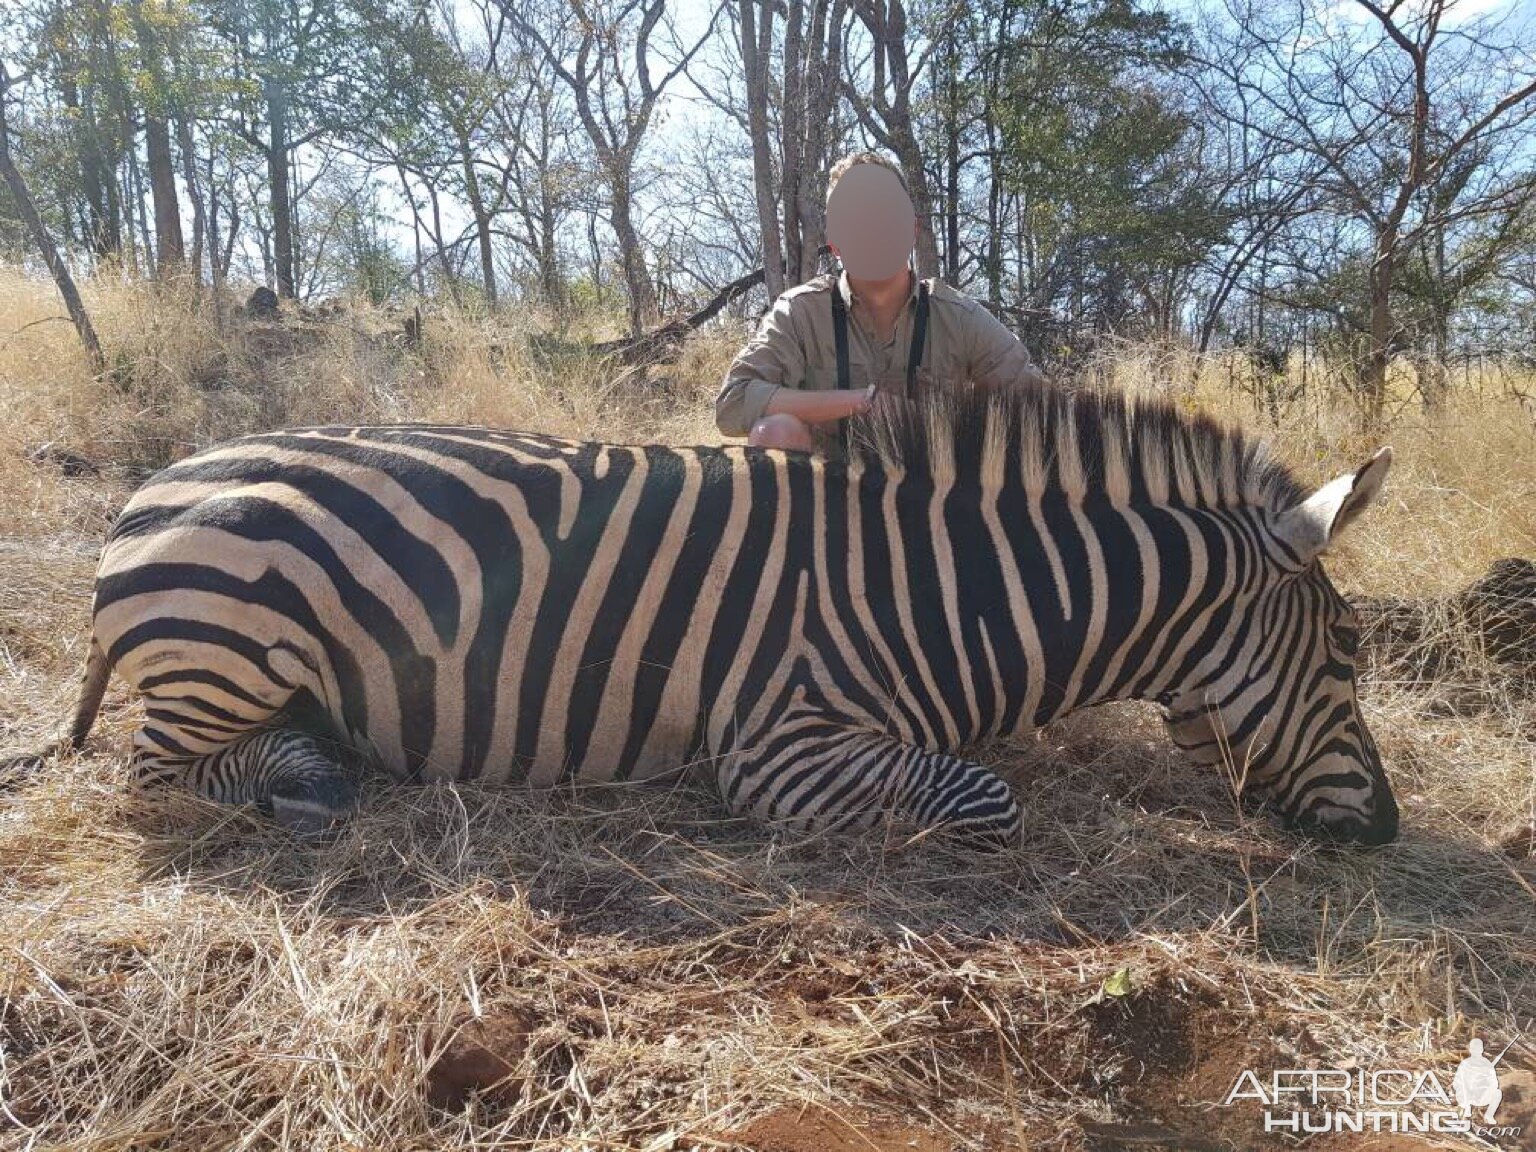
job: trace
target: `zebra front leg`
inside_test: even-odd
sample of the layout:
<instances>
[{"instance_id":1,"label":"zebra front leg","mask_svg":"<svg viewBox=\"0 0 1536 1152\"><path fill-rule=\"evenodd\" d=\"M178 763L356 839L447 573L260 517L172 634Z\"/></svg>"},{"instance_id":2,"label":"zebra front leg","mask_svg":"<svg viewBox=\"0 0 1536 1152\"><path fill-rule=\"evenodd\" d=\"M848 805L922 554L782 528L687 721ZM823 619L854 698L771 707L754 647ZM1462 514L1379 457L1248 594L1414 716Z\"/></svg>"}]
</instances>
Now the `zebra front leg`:
<instances>
[{"instance_id":1,"label":"zebra front leg","mask_svg":"<svg viewBox=\"0 0 1536 1152\"><path fill-rule=\"evenodd\" d=\"M317 833L346 818L357 806L358 788L352 774L314 737L291 729L269 728L248 734L213 752L197 756L166 752L146 729L138 733L132 767L133 783L141 788L178 784L215 801L234 804L251 803L270 813L280 825L301 833Z\"/></svg>"},{"instance_id":2,"label":"zebra front leg","mask_svg":"<svg viewBox=\"0 0 1536 1152\"><path fill-rule=\"evenodd\" d=\"M951 754L928 751L874 732L813 716L783 720L747 746L738 748L723 759L717 774L723 800L733 813L809 828L867 828L890 817L987 848L1017 844L1021 837L1021 812L1009 786L986 768Z\"/></svg>"}]
</instances>

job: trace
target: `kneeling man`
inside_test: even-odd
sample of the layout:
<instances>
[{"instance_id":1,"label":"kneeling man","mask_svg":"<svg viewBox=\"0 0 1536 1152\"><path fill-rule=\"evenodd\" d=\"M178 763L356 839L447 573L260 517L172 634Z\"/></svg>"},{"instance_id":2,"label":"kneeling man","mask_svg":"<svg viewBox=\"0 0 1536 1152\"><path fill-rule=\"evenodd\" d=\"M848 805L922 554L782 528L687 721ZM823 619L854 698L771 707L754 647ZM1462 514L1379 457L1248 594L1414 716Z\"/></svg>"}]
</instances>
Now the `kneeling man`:
<instances>
[{"instance_id":1,"label":"kneeling man","mask_svg":"<svg viewBox=\"0 0 1536 1152\"><path fill-rule=\"evenodd\" d=\"M747 436L751 445L827 453L838 449L841 420L869 409L876 397L914 397L927 388L956 386L967 380L981 389L1036 385L1044 381L1019 339L977 302L936 278L919 280L908 265L918 234L915 213L900 169L881 155L864 151L844 158L831 171L827 215L829 244L845 268L839 276L823 275L782 294L730 367L715 403L717 427L728 436Z\"/></svg>"}]
</instances>

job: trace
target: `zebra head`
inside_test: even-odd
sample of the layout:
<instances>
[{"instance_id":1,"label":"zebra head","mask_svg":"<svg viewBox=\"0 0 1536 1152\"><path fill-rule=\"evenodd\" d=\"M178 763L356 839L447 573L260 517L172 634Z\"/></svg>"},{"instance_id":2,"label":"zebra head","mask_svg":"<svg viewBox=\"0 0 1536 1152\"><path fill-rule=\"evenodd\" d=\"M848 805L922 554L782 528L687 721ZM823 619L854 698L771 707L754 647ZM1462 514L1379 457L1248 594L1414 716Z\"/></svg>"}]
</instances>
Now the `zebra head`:
<instances>
[{"instance_id":1,"label":"zebra head","mask_svg":"<svg viewBox=\"0 0 1536 1152\"><path fill-rule=\"evenodd\" d=\"M1319 557L1379 493L1390 464L1391 450L1384 448L1358 471L1338 478L1287 510L1264 514L1255 526L1256 575L1247 589L1240 592L1197 683L1166 695L1165 722L1175 743L1200 762L1227 765L1243 787L1270 798L1289 825L1323 837L1369 844L1387 843L1397 835L1398 810L1375 745L1360 713L1355 684L1357 621L1353 610L1327 579Z\"/></svg>"}]
</instances>

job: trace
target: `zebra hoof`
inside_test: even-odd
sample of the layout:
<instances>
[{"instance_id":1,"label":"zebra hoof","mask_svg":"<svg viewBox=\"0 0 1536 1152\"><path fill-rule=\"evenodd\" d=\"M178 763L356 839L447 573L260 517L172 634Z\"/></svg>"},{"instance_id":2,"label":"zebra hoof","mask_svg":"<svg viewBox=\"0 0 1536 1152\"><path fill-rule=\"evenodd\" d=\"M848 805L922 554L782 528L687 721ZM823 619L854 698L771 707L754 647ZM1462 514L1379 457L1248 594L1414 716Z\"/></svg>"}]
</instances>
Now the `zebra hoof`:
<instances>
[{"instance_id":1,"label":"zebra hoof","mask_svg":"<svg viewBox=\"0 0 1536 1152\"><path fill-rule=\"evenodd\" d=\"M274 791L271 797L272 815L279 825L302 836L313 837L330 832L346 821L358 808L358 791L356 785L346 779L335 779L322 782L310 781L303 787L285 791Z\"/></svg>"}]
</instances>

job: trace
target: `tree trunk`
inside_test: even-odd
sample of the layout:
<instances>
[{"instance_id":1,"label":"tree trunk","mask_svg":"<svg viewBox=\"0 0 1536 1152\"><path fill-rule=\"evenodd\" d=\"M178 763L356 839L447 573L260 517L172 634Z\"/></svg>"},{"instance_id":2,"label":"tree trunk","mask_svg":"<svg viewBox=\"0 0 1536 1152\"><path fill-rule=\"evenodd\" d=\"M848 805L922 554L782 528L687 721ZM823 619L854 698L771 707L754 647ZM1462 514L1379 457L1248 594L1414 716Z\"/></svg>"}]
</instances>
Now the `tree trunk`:
<instances>
[{"instance_id":1,"label":"tree trunk","mask_svg":"<svg viewBox=\"0 0 1536 1152\"><path fill-rule=\"evenodd\" d=\"M270 286L276 283L275 269L272 253L272 235L269 222L261 216L258 210L253 221L257 235L258 245L262 260L263 282Z\"/></svg>"},{"instance_id":2,"label":"tree trunk","mask_svg":"<svg viewBox=\"0 0 1536 1152\"><path fill-rule=\"evenodd\" d=\"M1000 307L1002 302L1003 252L1003 228L1004 206L1002 196L1001 158L993 142L993 151L989 159L990 178L988 192L988 227L984 250L984 266L988 302L995 308Z\"/></svg>"},{"instance_id":3,"label":"tree trunk","mask_svg":"<svg viewBox=\"0 0 1536 1152\"><path fill-rule=\"evenodd\" d=\"M809 280L819 272L820 253L825 246L825 177L828 168L827 143L836 105L841 62L842 31L847 18L847 0L833 0L829 17L825 0L816 0L812 15L811 33L807 52L804 123L804 148L798 168L796 195L796 212L799 224L800 261L798 270L790 269L797 283Z\"/></svg>"},{"instance_id":4,"label":"tree trunk","mask_svg":"<svg viewBox=\"0 0 1536 1152\"><path fill-rule=\"evenodd\" d=\"M631 335L638 337L659 314L655 291L649 276L639 238L632 219L631 169L629 157L615 157L610 173L613 203L612 226L620 246L622 264L629 297L629 316Z\"/></svg>"},{"instance_id":5,"label":"tree trunk","mask_svg":"<svg viewBox=\"0 0 1536 1152\"><path fill-rule=\"evenodd\" d=\"M864 125L879 142L893 153L904 172L917 218L917 270L920 277L937 276L940 271L938 249L933 229L933 200L913 124L910 93L915 82L908 55L906 10L902 0L857 0L856 9L873 42L873 91L867 101L848 84L847 90Z\"/></svg>"},{"instance_id":6,"label":"tree trunk","mask_svg":"<svg viewBox=\"0 0 1536 1152\"><path fill-rule=\"evenodd\" d=\"M160 38L144 17L142 7L131 6L130 16L138 36L141 59L148 74L149 86L144 99L144 124L150 187L155 223L155 256L157 276L163 278L172 274L185 263L185 254L168 115L170 86L167 82Z\"/></svg>"},{"instance_id":7,"label":"tree trunk","mask_svg":"<svg viewBox=\"0 0 1536 1152\"><path fill-rule=\"evenodd\" d=\"M216 286L222 287L232 264L234 248L239 234L240 224L239 204L232 195L229 212L229 224L226 230L223 252L218 265L219 271L215 279Z\"/></svg>"},{"instance_id":8,"label":"tree trunk","mask_svg":"<svg viewBox=\"0 0 1536 1152\"><path fill-rule=\"evenodd\" d=\"M146 199L141 166L139 162L136 147L130 147L127 156L130 188L132 193L132 202L129 206L131 221L137 224L140 245L146 266L151 259L154 249L147 215L144 209ZM137 274L139 270L138 260L135 258L133 271Z\"/></svg>"},{"instance_id":9,"label":"tree trunk","mask_svg":"<svg viewBox=\"0 0 1536 1152\"><path fill-rule=\"evenodd\" d=\"M1369 347L1361 378L1361 390L1365 408L1364 414L1368 427L1374 428L1380 425L1385 409L1387 374L1392 333L1392 319L1390 303L1396 237L1385 233L1379 238L1369 277L1370 308Z\"/></svg>"},{"instance_id":10,"label":"tree trunk","mask_svg":"<svg viewBox=\"0 0 1536 1152\"><path fill-rule=\"evenodd\" d=\"M945 90L943 123L945 152L944 161L945 275L951 284L958 284L960 277L960 223L960 91L955 31L952 27L946 30L944 55L945 67Z\"/></svg>"},{"instance_id":11,"label":"tree trunk","mask_svg":"<svg viewBox=\"0 0 1536 1152\"><path fill-rule=\"evenodd\" d=\"M758 0L740 0L739 10L742 58L745 70L749 129L752 144L755 194L766 287L769 298L774 300L784 291L783 252L779 236L775 197L772 185L772 167L769 136L767 71L771 56L773 7L764 4L760 29L756 24L754 13Z\"/></svg>"},{"instance_id":12,"label":"tree trunk","mask_svg":"<svg viewBox=\"0 0 1536 1152\"><path fill-rule=\"evenodd\" d=\"M219 220L219 203L218 186L216 181L214 147L210 144L207 169L206 230L210 279L216 324L222 332L224 322L223 299L224 271L221 267L221 250Z\"/></svg>"},{"instance_id":13,"label":"tree trunk","mask_svg":"<svg viewBox=\"0 0 1536 1152\"><path fill-rule=\"evenodd\" d=\"M804 148L804 120L807 85L805 76L804 41L805 0L790 0L787 5L783 54L783 89L780 134L781 147L780 182L780 201L786 286L802 283L803 248L802 226L798 211L802 153Z\"/></svg>"},{"instance_id":14,"label":"tree trunk","mask_svg":"<svg viewBox=\"0 0 1536 1152\"><path fill-rule=\"evenodd\" d=\"M97 118L92 114L87 117L84 135L90 149L90 161L100 188L101 204L96 242L97 256L121 259L123 247L123 207L120 189L116 176L116 164L108 161L101 145L102 135Z\"/></svg>"},{"instance_id":15,"label":"tree trunk","mask_svg":"<svg viewBox=\"0 0 1536 1152\"><path fill-rule=\"evenodd\" d=\"M275 289L279 297L296 298L296 279L293 242L294 233L290 189L289 153L287 120L288 98L284 81L269 75L263 79L269 125L269 140L267 150L268 185L270 200Z\"/></svg>"},{"instance_id":16,"label":"tree trunk","mask_svg":"<svg viewBox=\"0 0 1536 1152\"><path fill-rule=\"evenodd\" d=\"M206 213L197 175L194 142L190 123L185 115L177 115L178 145L182 159L183 176L193 213L193 239L190 263L194 284L202 285L202 270L206 228Z\"/></svg>"},{"instance_id":17,"label":"tree trunk","mask_svg":"<svg viewBox=\"0 0 1536 1152\"><path fill-rule=\"evenodd\" d=\"M556 225L555 214L547 197L541 197L538 215L539 237L539 248L538 255L541 284L547 302L557 310L565 306L565 291L560 269L556 236Z\"/></svg>"},{"instance_id":18,"label":"tree trunk","mask_svg":"<svg viewBox=\"0 0 1536 1152\"><path fill-rule=\"evenodd\" d=\"M895 93L886 118L892 146L905 173L919 224L916 249L917 274L921 277L937 276L940 272L939 254L934 229L934 205L921 150L916 137L911 108L911 89L915 81L910 69L906 31L906 10L901 0L890 0L887 26L889 33L884 44Z\"/></svg>"},{"instance_id":19,"label":"tree trunk","mask_svg":"<svg viewBox=\"0 0 1536 1152\"><path fill-rule=\"evenodd\" d=\"M291 227L291 245L294 284L296 296L298 287L305 284L305 276L309 271L304 262L301 222L298 206L301 195L302 183L298 155L290 149L288 161L289 190L288 195L289 215Z\"/></svg>"},{"instance_id":20,"label":"tree trunk","mask_svg":"<svg viewBox=\"0 0 1536 1152\"><path fill-rule=\"evenodd\" d=\"M1428 297L1430 348L1427 363L1422 363L1419 371L1421 396L1427 413L1437 413L1443 410L1450 389L1450 371L1449 367L1451 320L1457 294L1449 282L1446 254L1446 227L1442 223L1434 228L1426 243L1426 289Z\"/></svg>"},{"instance_id":21,"label":"tree trunk","mask_svg":"<svg viewBox=\"0 0 1536 1152\"><path fill-rule=\"evenodd\" d=\"M909 189L919 224L916 251L918 276L924 278L940 275L940 264L937 243L933 228L933 202L922 160L922 155L915 137L909 129L898 136L897 153L908 180Z\"/></svg>"},{"instance_id":22,"label":"tree trunk","mask_svg":"<svg viewBox=\"0 0 1536 1152\"><path fill-rule=\"evenodd\" d=\"M60 84L62 103L71 112L74 125L73 138L81 163L82 187L87 204L86 238L94 255L98 257L108 257L120 250L121 240L114 183L111 179L110 167L105 162L95 119L88 108L82 105L79 88L71 64L63 64L72 70L63 73Z\"/></svg>"},{"instance_id":23,"label":"tree trunk","mask_svg":"<svg viewBox=\"0 0 1536 1152\"><path fill-rule=\"evenodd\" d=\"M587 235L590 258L590 271L595 295L598 299L602 298L604 285L602 249L597 236L597 215L593 213L587 217Z\"/></svg>"},{"instance_id":24,"label":"tree trunk","mask_svg":"<svg viewBox=\"0 0 1536 1152\"><path fill-rule=\"evenodd\" d=\"M424 266L425 262L422 244L420 218L413 213L413 228L415 264L413 272L418 296L425 298L426 293L425 274Z\"/></svg>"},{"instance_id":25,"label":"tree trunk","mask_svg":"<svg viewBox=\"0 0 1536 1152\"><path fill-rule=\"evenodd\" d=\"M135 277L139 275L138 247L135 241L136 207L142 205L142 191L138 188L135 149L136 128L128 104L130 95L117 51L110 6L105 0L95 0L92 11L89 69L100 78L98 86L106 104L107 118L115 129L102 130L100 121L92 121L97 140L112 140L114 147L111 153L103 156L105 182L111 204L111 213L116 243L115 250L120 260L126 254L128 269ZM126 178L122 175L125 161L127 165ZM87 87L88 102L92 90Z\"/></svg>"},{"instance_id":26,"label":"tree trunk","mask_svg":"<svg viewBox=\"0 0 1536 1152\"><path fill-rule=\"evenodd\" d=\"M145 127L151 193L155 222L156 273L163 277L171 274L185 262L184 247L168 121L162 116L146 114Z\"/></svg>"},{"instance_id":27,"label":"tree trunk","mask_svg":"<svg viewBox=\"0 0 1536 1152\"><path fill-rule=\"evenodd\" d=\"M982 257L988 302L996 309L1002 302L1004 202L1003 197L1004 172L1002 147L995 116L984 116L988 167L987 228ZM990 56L987 69L987 85L984 97L986 108L996 107L999 99L1003 54L1001 46L1006 27L1006 9L998 18L997 41L988 45Z\"/></svg>"},{"instance_id":28,"label":"tree trunk","mask_svg":"<svg viewBox=\"0 0 1536 1152\"><path fill-rule=\"evenodd\" d=\"M465 304L460 290L458 274L443 244L444 229L442 224L441 205L435 182L427 181L426 186L431 208L433 224L430 233L441 268L451 297L456 308L462 309Z\"/></svg>"},{"instance_id":29,"label":"tree trunk","mask_svg":"<svg viewBox=\"0 0 1536 1152\"><path fill-rule=\"evenodd\" d=\"M94 373L101 374L105 369L105 361L100 344L70 272L42 221L29 190L11 155L8 125L4 101L10 82L9 76L0 70L0 174L35 245L50 271L88 356Z\"/></svg>"},{"instance_id":30,"label":"tree trunk","mask_svg":"<svg viewBox=\"0 0 1536 1152\"><path fill-rule=\"evenodd\" d=\"M404 165L397 160L395 165L402 192L411 210L415 255L416 259L413 271L418 295L424 298L427 293L425 270L427 259L424 253L422 241L423 226L419 209Z\"/></svg>"},{"instance_id":31,"label":"tree trunk","mask_svg":"<svg viewBox=\"0 0 1536 1152\"><path fill-rule=\"evenodd\" d=\"M475 224L485 296L488 305L494 309L498 300L497 294L491 219L485 208L467 132L462 125L455 125L467 194Z\"/></svg>"},{"instance_id":32,"label":"tree trunk","mask_svg":"<svg viewBox=\"0 0 1536 1152\"><path fill-rule=\"evenodd\" d=\"M540 94L539 143L535 172L537 177L536 219L537 255L542 289L547 302L557 310L563 310L569 301L562 270L557 236L559 221L559 179L552 170L551 153L554 146L552 111L553 92L545 88Z\"/></svg>"}]
</instances>

